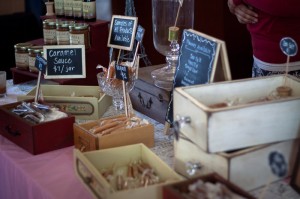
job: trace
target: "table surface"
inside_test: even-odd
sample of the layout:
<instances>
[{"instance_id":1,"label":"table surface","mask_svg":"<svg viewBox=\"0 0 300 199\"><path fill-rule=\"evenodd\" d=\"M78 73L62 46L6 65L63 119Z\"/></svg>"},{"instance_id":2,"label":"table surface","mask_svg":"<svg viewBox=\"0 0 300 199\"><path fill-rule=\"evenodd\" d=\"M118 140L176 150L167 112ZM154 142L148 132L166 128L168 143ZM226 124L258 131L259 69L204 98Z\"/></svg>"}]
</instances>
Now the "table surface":
<instances>
[{"instance_id":1,"label":"table surface","mask_svg":"<svg viewBox=\"0 0 300 199\"><path fill-rule=\"evenodd\" d=\"M77 199L88 199L92 197L75 175L73 164L73 146L38 155L32 155L0 135L0 199L27 199L63 199L68 198ZM160 158L173 168L173 159L174 155L173 148L173 138L168 136L164 135L163 130L165 126L141 114L137 113L138 116L148 119L155 127L155 145L151 150L155 152ZM287 180L272 183L265 194L265 198L269 199L299 199L300 195L295 192L289 185ZM0 105L16 101L17 95L21 95L31 90L35 81L20 85L12 85L12 80L8 81L7 97L0 99ZM251 194L258 197L262 191L262 187L261 189L252 190ZM108 110L107 116L112 112Z\"/></svg>"}]
</instances>

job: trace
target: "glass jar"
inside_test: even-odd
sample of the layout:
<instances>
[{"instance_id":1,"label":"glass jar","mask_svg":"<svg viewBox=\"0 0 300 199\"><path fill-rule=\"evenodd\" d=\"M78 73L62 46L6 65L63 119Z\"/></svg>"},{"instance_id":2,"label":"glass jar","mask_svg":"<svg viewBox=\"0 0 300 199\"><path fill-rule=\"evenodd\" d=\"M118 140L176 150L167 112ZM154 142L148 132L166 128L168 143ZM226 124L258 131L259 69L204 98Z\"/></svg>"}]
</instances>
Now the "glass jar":
<instances>
[{"instance_id":1,"label":"glass jar","mask_svg":"<svg viewBox=\"0 0 300 199\"><path fill-rule=\"evenodd\" d=\"M56 26L57 20L55 19L47 19L43 21L43 28L44 44L47 45L53 45L57 44L56 35Z\"/></svg>"},{"instance_id":2,"label":"glass jar","mask_svg":"<svg viewBox=\"0 0 300 199\"><path fill-rule=\"evenodd\" d=\"M66 18L73 18L73 0L64 0L64 14Z\"/></svg>"},{"instance_id":3,"label":"glass jar","mask_svg":"<svg viewBox=\"0 0 300 199\"><path fill-rule=\"evenodd\" d=\"M60 45L69 45L70 43L70 37L69 30L69 26L72 26L76 23L73 21L58 21L56 25L56 30L57 44Z\"/></svg>"},{"instance_id":4,"label":"glass jar","mask_svg":"<svg viewBox=\"0 0 300 199\"><path fill-rule=\"evenodd\" d=\"M96 1L94 0L83 0L82 7L83 5L83 19L86 21L90 21L88 22L95 21L96 21Z\"/></svg>"},{"instance_id":5,"label":"glass jar","mask_svg":"<svg viewBox=\"0 0 300 199\"><path fill-rule=\"evenodd\" d=\"M31 72L38 73L39 71L35 66L36 56L38 55L42 56L43 54L43 46L33 46L29 48L28 49L28 55L29 71Z\"/></svg>"},{"instance_id":6,"label":"glass jar","mask_svg":"<svg viewBox=\"0 0 300 199\"><path fill-rule=\"evenodd\" d=\"M73 0L73 16L75 20L81 20L83 15L82 14L82 0Z\"/></svg>"},{"instance_id":7,"label":"glass jar","mask_svg":"<svg viewBox=\"0 0 300 199\"><path fill-rule=\"evenodd\" d=\"M30 43L19 43L15 45L14 44L15 52L15 60L16 68L23 70L28 70L29 67L28 62L28 48L34 45Z\"/></svg>"},{"instance_id":8,"label":"glass jar","mask_svg":"<svg viewBox=\"0 0 300 199\"><path fill-rule=\"evenodd\" d=\"M64 17L64 0L54 0L55 12L56 16L59 17Z\"/></svg>"},{"instance_id":9,"label":"glass jar","mask_svg":"<svg viewBox=\"0 0 300 199\"><path fill-rule=\"evenodd\" d=\"M86 50L87 49L90 48L89 28L89 25L85 23L77 23L72 26L69 26L70 30L69 29L70 35L70 44L73 45L85 45Z\"/></svg>"}]
</instances>

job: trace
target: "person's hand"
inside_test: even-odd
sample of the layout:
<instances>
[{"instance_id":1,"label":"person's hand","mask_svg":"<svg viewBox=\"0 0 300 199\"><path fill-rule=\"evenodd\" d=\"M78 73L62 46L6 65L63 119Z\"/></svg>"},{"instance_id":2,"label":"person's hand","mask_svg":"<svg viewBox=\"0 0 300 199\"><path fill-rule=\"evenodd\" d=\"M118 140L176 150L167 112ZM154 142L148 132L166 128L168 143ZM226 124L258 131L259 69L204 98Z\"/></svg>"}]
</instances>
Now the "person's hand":
<instances>
[{"instance_id":1,"label":"person's hand","mask_svg":"<svg viewBox=\"0 0 300 199\"><path fill-rule=\"evenodd\" d=\"M234 4L233 0L228 0L228 6L231 13L235 14L239 22L243 24L254 23L256 23L258 20L258 14L255 12L254 12L252 7L244 4L236 5Z\"/></svg>"}]
</instances>

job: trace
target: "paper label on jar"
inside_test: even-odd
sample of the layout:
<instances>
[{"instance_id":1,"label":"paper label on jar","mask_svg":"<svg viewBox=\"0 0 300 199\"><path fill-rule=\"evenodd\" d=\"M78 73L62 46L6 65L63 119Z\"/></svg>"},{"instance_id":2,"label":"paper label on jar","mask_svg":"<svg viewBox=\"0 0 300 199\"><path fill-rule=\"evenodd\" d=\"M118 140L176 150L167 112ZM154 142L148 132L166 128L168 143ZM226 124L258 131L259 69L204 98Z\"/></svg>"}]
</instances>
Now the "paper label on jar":
<instances>
[{"instance_id":1,"label":"paper label on jar","mask_svg":"<svg viewBox=\"0 0 300 199\"><path fill-rule=\"evenodd\" d=\"M83 14L84 12L85 16L89 16L89 18L97 17L96 16L96 2L83 2Z\"/></svg>"},{"instance_id":2,"label":"paper label on jar","mask_svg":"<svg viewBox=\"0 0 300 199\"><path fill-rule=\"evenodd\" d=\"M64 10L71 11L72 11L73 4L73 0L64 0Z\"/></svg>"},{"instance_id":3,"label":"paper label on jar","mask_svg":"<svg viewBox=\"0 0 300 199\"><path fill-rule=\"evenodd\" d=\"M64 0L55 0L54 4L55 2L55 10L62 10L64 5Z\"/></svg>"},{"instance_id":4,"label":"paper label on jar","mask_svg":"<svg viewBox=\"0 0 300 199\"><path fill-rule=\"evenodd\" d=\"M28 53L15 53L15 57L16 65L21 66L27 67L28 65Z\"/></svg>"},{"instance_id":5,"label":"paper label on jar","mask_svg":"<svg viewBox=\"0 0 300 199\"><path fill-rule=\"evenodd\" d=\"M57 31L56 33L57 37L57 41L58 43L62 42L67 43L65 42L69 43L70 35L68 31Z\"/></svg>"},{"instance_id":6,"label":"paper label on jar","mask_svg":"<svg viewBox=\"0 0 300 199\"><path fill-rule=\"evenodd\" d=\"M35 67L35 63L36 57L34 57L28 56L28 61L29 67Z\"/></svg>"},{"instance_id":7,"label":"paper label on jar","mask_svg":"<svg viewBox=\"0 0 300 199\"><path fill-rule=\"evenodd\" d=\"M84 39L84 34L70 34L70 44L75 45L83 45L85 44Z\"/></svg>"},{"instance_id":8,"label":"paper label on jar","mask_svg":"<svg viewBox=\"0 0 300 199\"><path fill-rule=\"evenodd\" d=\"M51 42L56 41L56 30L54 29L43 29L44 39L45 41L49 41Z\"/></svg>"},{"instance_id":9,"label":"paper label on jar","mask_svg":"<svg viewBox=\"0 0 300 199\"><path fill-rule=\"evenodd\" d=\"M80 0L81 1L75 0L73 2L73 11L75 11L80 12L82 9L82 1Z\"/></svg>"}]
</instances>

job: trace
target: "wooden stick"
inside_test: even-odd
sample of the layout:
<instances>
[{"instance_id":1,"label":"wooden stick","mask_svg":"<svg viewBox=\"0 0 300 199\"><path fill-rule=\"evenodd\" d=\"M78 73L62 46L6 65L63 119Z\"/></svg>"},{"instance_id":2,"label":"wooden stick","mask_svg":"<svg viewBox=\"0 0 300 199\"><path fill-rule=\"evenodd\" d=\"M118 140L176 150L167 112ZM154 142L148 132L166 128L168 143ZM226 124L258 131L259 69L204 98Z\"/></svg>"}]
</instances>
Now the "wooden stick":
<instances>
[{"instance_id":1,"label":"wooden stick","mask_svg":"<svg viewBox=\"0 0 300 199\"><path fill-rule=\"evenodd\" d=\"M120 49L118 54L117 63L118 65L119 63L119 61L121 53L121 49Z\"/></svg>"},{"instance_id":2,"label":"wooden stick","mask_svg":"<svg viewBox=\"0 0 300 199\"><path fill-rule=\"evenodd\" d=\"M38 101L38 97L40 89L40 85L41 77L42 72L40 71L39 71L37 83L37 86L35 96L34 102L37 103Z\"/></svg>"},{"instance_id":3,"label":"wooden stick","mask_svg":"<svg viewBox=\"0 0 300 199\"><path fill-rule=\"evenodd\" d=\"M273 175L271 174L268 180L268 182L265 186L260 195L259 199L263 199L265 196L265 194L270 185L272 181Z\"/></svg>"},{"instance_id":4,"label":"wooden stick","mask_svg":"<svg viewBox=\"0 0 300 199\"><path fill-rule=\"evenodd\" d=\"M287 86L287 76L289 67L290 57L291 56L287 56L287 61L285 75L285 76L284 80L285 78L284 82L284 86Z\"/></svg>"},{"instance_id":5,"label":"wooden stick","mask_svg":"<svg viewBox=\"0 0 300 199\"><path fill-rule=\"evenodd\" d=\"M138 42L136 48L133 61L132 63L132 67L134 67L134 63L135 63L138 51L138 50L140 43L141 42Z\"/></svg>"},{"instance_id":6,"label":"wooden stick","mask_svg":"<svg viewBox=\"0 0 300 199\"><path fill-rule=\"evenodd\" d=\"M181 5L179 1L179 5L176 18L174 27L176 27L178 20L179 15L181 7Z\"/></svg>"},{"instance_id":7,"label":"wooden stick","mask_svg":"<svg viewBox=\"0 0 300 199\"><path fill-rule=\"evenodd\" d=\"M123 92L124 104L125 108L124 106L125 112L126 117L128 117L128 106L127 102L126 87L125 82L126 81L122 80Z\"/></svg>"}]
</instances>

